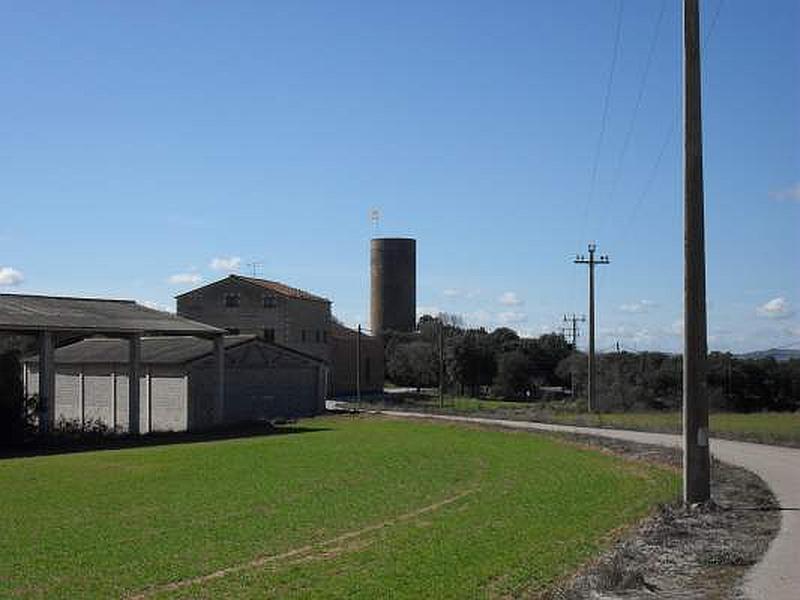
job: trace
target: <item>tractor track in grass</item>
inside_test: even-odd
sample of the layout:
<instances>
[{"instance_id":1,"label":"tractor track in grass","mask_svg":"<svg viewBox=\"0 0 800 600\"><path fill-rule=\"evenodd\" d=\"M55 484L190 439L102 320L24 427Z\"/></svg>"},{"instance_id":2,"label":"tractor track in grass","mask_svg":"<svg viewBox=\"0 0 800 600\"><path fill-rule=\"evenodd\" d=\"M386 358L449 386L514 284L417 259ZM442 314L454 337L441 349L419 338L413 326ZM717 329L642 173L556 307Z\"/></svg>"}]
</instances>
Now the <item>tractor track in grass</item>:
<instances>
[{"instance_id":1,"label":"tractor track in grass","mask_svg":"<svg viewBox=\"0 0 800 600\"><path fill-rule=\"evenodd\" d=\"M481 486L473 486L434 503L360 529L347 532L327 540L295 548L281 553L263 556L202 575L156 586L126 597L130 600L143 600L159 594L175 591L206 583L245 571L256 569L291 560L311 560L321 558L330 558L348 550L348 544L366 535L392 526L411 521L417 518L437 511L477 492ZM356 549L364 546L356 544Z\"/></svg>"}]
</instances>

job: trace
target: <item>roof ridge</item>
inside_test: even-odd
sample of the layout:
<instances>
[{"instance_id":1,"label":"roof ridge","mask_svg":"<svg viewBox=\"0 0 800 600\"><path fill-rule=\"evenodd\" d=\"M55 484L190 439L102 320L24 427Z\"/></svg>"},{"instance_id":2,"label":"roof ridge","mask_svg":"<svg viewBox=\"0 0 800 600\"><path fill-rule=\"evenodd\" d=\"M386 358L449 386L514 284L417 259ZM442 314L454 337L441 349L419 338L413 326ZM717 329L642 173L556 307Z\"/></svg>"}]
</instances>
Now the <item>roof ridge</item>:
<instances>
[{"instance_id":1,"label":"roof ridge","mask_svg":"<svg viewBox=\"0 0 800 600\"><path fill-rule=\"evenodd\" d=\"M0 293L0 297L40 298L47 299L70 300L100 302L111 302L131 304L136 304L145 308L149 308L139 304L135 300L127 299L123 299L92 297L66 296L61 296L41 294L30 294L8 293Z\"/></svg>"}]
</instances>

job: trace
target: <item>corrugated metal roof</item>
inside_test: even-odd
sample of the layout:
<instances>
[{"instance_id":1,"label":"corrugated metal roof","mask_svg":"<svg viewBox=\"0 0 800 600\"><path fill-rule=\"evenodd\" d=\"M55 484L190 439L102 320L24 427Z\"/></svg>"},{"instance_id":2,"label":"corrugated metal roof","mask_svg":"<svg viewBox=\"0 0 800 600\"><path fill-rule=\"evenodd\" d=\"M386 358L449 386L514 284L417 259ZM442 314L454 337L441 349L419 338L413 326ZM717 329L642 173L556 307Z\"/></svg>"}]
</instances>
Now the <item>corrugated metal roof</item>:
<instances>
[{"instance_id":1,"label":"corrugated metal roof","mask_svg":"<svg viewBox=\"0 0 800 600\"><path fill-rule=\"evenodd\" d=\"M186 364L213 353L213 341L209 339L190 337L155 337L142 337L141 362L145 364ZM54 361L58 364L126 364L129 360L129 344L127 340L110 338L90 338L56 349ZM294 355L319 363L325 363L323 359L271 342L266 342L256 335L224 335L225 348L229 349L254 341L268 346L282 353ZM25 358L24 362L33 363L39 362L38 355L32 355Z\"/></svg>"},{"instance_id":2,"label":"corrugated metal roof","mask_svg":"<svg viewBox=\"0 0 800 600\"><path fill-rule=\"evenodd\" d=\"M147 364L185 364L207 355L213 352L213 340L190 337L142 337L141 362ZM57 349L55 353L55 363L60 364L121 364L129 362L129 344L127 340L108 338L91 338ZM224 336L226 349L254 340L257 336L249 335ZM25 362L38 362L38 356L29 356Z\"/></svg>"},{"instance_id":3,"label":"corrugated metal roof","mask_svg":"<svg viewBox=\"0 0 800 600\"><path fill-rule=\"evenodd\" d=\"M0 294L0 331L40 331L45 329L56 331L80 331L104 333L137 333L198 335L221 334L223 330L168 313L144 307L130 300L118 300L10 294Z\"/></svg>"},{"instance_id":4,"label":"corrugated metal roof","mask_svg":"<svg viewBox=\"0 0 800 600\"><path fill-rule=\"evenodd\" d=\"M223 279L192 290L176 296L176 299L180 297L198 290L213 286L228 279L231 279L245 282L286 297L325 303L330 304L331 301L323 297L287 285L280 282L238 275L230 275Z\"/></svg>"}]
</instances>

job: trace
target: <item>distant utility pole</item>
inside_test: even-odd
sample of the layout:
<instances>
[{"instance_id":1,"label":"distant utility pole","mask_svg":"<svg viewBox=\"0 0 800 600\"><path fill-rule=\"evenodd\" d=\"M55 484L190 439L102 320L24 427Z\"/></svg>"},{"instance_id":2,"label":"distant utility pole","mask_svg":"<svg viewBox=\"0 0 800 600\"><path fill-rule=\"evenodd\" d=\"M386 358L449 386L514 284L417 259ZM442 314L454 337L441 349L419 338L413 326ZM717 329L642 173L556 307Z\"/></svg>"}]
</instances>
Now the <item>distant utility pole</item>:
<instances>
[{"instance_id":1,"label":"distant utility pole","mask_svg":"<svg viewBox=\"0 0 800 600\"><path fill-rule=\"evenodd\" d=\"M570 334L572 351L577 351L577 340L579 336L578 322L582 323L586 321L585 315L578 316L574 313L570 316L564 315L563 320L570 325L565 328ZM570 382L571 400L574 401L576 396L574 368L571 360L570 371Z\"/></svg>"},{"instance_id":2,"label":"distant utility pole","mask_svg":"<svg viewBox=\"0 0 800 600\"><path fill-rule=\"evenodd\" d=\"M589 339L588 366L588 409L590 412L597 409L596 392L595 341L595 296L594 269L595 265L603 265L611 263L608 256L603 254L595 259L596 244L590 243L588 247L589 256L577 255L574 261L577 264L586 264L589 268Z\"/></svg>"},{"instance_id":3,"label":"distant utility pole","mask_svg":"<svg viewBox=\"0 0 800 600\"><path fill-rule=\"evenodd\" d=\"M578 316L574 313L571 315L564 315L563 320L564 322L569 324L568 328L565 328L570 335L570 343L573 349L577 349L577 340L579 336L578 323L582 323L586 321L586 319L584 315Z\"/></svg>"},{"instance_id":4,"label":"distant utility pole","mask_svg":"<svg viewBox=\"0 0 800 600\"><path fill-rule=\"evenodd\" d=\"M361 409L361 344L362 328L360 323L357 328L356 349L356 387L357 407Z\"/></svg>"},{"instance_id":5,"label":"distant utility pole","mask_svg":"<svg viewBox=\"0 0 800 600\"><path fill-rule=\"evenodd\" d=\"M444 408L444 331L444 322L439 318L438 339L439 371L439 407Z\"/></svg>"},{"instance_id":6,"label":"distant utility pole","mask_svg":"<svg viewBox=\"0 0 800 600\"><path fill-rule=\"evenodd\" d=\"M706 385L707 335L705 273L704 213L702 133L701 108L700 18L698 0L684 0L684 155L685 161L684 186L684 342L683 365L683 493L685 503L705 502L710 498L710 461L708 439L708 402Z\"/></svg>"},{"instance_id":7,"label":"distant utility pole","mask_svg":"<svg viewBox=\"0 0 800 600\"><path fill-rule=\"evenodd\" d=\"M263 264L263 263L255 261L247 263L247 266L250 267L251 271L252 277L257 277L258 275L257 276L258 271Z\"/></svg>"}]
</instances>

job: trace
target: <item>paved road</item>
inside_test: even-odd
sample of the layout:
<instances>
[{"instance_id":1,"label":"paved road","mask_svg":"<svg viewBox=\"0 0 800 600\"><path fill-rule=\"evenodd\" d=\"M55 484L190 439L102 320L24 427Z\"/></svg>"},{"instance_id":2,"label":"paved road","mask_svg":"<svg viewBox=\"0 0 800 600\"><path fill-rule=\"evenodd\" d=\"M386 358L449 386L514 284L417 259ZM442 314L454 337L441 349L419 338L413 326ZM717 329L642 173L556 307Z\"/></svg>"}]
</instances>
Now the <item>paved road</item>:
<instances>
[{"instance_id":1,"label":"paved road","mask_svg":"<svg viewBox=\"0 0 800 600\"><path fill-rule=\"evenodd\" d=\"M745 593L754 600L800 600L800 449L732 441L713 438L711 442L711 450L714 456L725 462L743 467L759 475L771 488L783 509L781 529L761 562L751 569L745 580ZM656 445L679 447L681 443L679 435L559 425L485 418L390 411L381 411L385 414L404 417L417 417L488 424L518 429L535 430L586 434Z\"/></svg>"}]
</instances>

